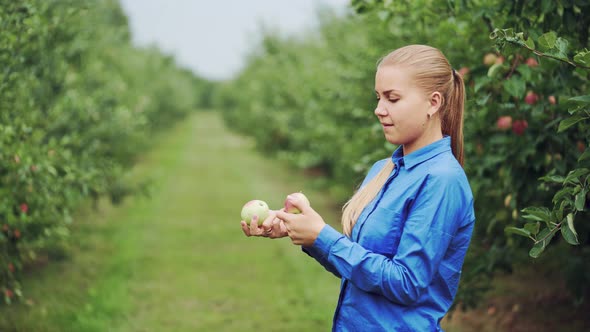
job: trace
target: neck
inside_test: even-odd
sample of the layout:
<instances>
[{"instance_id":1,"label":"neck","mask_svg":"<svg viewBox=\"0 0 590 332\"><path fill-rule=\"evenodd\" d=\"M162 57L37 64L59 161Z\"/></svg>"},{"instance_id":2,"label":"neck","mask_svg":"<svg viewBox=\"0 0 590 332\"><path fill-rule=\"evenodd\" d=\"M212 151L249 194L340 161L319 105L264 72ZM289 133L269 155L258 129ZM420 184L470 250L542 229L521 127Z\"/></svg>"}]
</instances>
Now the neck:
<instances>
[{"instance_id":1,"label":"neck","mask_svg":"<svg viewBox=\"0 0 590 332\"><path fill-rule=\"evenodd\" d=\"M437 118L432 118L429 122L428 128L423 133L423 134L414 141L403 145L403 150L405 156L419 149L437 141L443 138L442 129L441 130L440 120Z\"/></svg>"}]
</instances>

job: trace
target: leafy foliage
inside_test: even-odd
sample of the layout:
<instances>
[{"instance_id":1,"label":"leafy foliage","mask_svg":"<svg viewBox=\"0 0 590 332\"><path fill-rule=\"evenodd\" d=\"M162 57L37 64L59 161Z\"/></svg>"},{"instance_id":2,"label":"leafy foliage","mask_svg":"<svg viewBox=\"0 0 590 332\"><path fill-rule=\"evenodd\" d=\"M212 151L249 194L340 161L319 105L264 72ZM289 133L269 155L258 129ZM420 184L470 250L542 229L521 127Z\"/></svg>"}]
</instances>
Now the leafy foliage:
<instances>
[{"instance_id":1,"label":"leafy foliage","mask_svg":"<svg viewBox=\"0 0 590 332\"><path fill-rule=\"evenodd\" d=\"M549 245L554 245L557 258L553 264L567 275L568 284L580 301L588 291L589 267L577 262L590 259L588 218L588 145L590 141L588 121L588 32L590 13L589 1L431 1L352 0L350 5L354 12L342 18L323 13L318 33L296 39L266 32L259 48L251 56L248 65L238 78L225 86L217 97L229 125L254 136L262 151L293 161L298 167L319 169L325 176L325 183L344 201L373 162L390 154L393 147L384 145L381 131L374 117L373 83L376 61L390 50L408 44L429 44L442 50L466 82L468 100L465 118L465 138L466 168L475 197L477 221L457 300L467 307L475 305L498 270L511 271L514 267L540 255ZM579 244L574 247L560 243Z\"/></svg>"},{"instance_id":2,"label":"leafy foliage","mask_svg":"<svg viewBox=\"0 0 590 332\"><path fill-rule=\"evenodd\" d=\"M125 195L146 190L145 184L131 184L124 181L123 172L132 165L139 152L146 147L151 134L182 118L200 102L195 96L195 89L205 90L209 83L177 67L171 58L154 49L139 49L132 47L126 17L116 1L33 0L19 1L1 0L0 5L0 62L2 70L0 74L0 289L2 298L9 303L23 294L18 280L24 264L34 259L41 253L64 255L71 222L71 212L83 198L107 195L115 202L119 202Z\"/></svg>"}]
</instances>

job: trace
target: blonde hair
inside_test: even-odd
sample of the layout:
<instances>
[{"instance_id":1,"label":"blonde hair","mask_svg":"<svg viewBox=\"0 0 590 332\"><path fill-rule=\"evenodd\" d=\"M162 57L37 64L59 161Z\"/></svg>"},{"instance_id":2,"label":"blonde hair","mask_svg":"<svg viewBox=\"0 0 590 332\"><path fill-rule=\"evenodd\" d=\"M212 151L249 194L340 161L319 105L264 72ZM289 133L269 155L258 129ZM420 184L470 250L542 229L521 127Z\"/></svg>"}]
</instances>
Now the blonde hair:
<instances>
[{"instance_id":1,"label":"blonde hair","mask_svg":"<svg viewBox=\"0 0 590 332\"><path fill-rule=\"evenodd\" d=\"M440 92L442 96L442 103L438 113L440 116L442 133L451 137L451 145L453 154L462 166L464 161L463 150L463 121L465 90L463 79L451 66L446 58L438 49L424 45L410 45L395 50L384 57L379 62L377 68L384 66L402 66L411 70L414 78L414 83L428 95L434 92ZM346 235L350 236L358 217L363 210L375 197L384 185L395 166L390 157L381 170L366 185L359 189L343 207L342 221L343 231Z\"/></svg>"}]
</instances>

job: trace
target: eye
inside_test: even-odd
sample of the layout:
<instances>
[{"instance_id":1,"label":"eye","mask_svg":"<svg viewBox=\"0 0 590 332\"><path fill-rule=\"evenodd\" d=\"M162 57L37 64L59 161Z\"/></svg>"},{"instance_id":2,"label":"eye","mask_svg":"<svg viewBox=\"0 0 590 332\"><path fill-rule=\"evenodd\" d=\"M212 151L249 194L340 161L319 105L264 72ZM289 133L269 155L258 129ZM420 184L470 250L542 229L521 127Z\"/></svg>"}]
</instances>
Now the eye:
<instances>
[{"instance_id":1,"label":"eye","mask_svg":"<svg viewBox=\"0 0 590 332\"><path fill-rule=\"evenodd\" d=\"M399 98L391 98L388 100L392 103L397 103L395 102L399 101Z\"/></svg>"}]
</instances>

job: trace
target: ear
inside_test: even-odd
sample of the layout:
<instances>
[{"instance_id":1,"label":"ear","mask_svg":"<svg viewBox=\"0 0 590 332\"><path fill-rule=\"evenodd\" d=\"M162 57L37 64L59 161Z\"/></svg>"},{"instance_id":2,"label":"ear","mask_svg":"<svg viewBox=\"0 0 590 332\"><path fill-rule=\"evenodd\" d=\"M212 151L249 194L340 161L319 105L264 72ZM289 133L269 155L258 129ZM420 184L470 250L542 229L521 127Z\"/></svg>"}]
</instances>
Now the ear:
<instances>
[{"instance_id":1,"label":"ear","mask_svg":"<svg viewBox=\"0 0 590 332\"><path fill-rule=\"evenodd\" d=\"M440 92L436 91L429 96L430 109L427 113L431 116L438 112L440 108L442 105L443 98Z\"/></svg>"}]
</instances>

